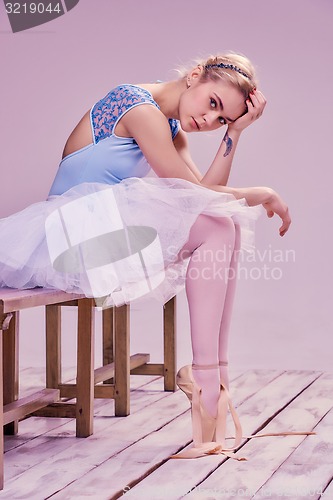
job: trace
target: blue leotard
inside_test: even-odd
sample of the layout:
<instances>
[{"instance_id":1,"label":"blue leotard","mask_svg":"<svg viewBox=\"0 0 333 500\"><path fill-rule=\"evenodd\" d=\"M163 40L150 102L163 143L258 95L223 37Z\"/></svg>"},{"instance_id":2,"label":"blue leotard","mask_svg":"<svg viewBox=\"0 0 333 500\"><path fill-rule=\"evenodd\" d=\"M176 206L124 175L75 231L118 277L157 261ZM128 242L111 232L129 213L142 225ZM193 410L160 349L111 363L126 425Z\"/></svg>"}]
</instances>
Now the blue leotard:
<instances>
[{"instance_id":1,"label":"blue leotard","mask_svg":"<svg viewBox=\"0 0 333 500\"><path fill-rule=\"evenodd\" d=\"M90 119L93 139L92 143L65 157L61 162L50 191L49 195L59 195L76 185L86 182L99 182L109 184L115 184L126 178L133 177L143 177L149 172L150 167L137 144L133 138L119 137L114 132L117 123L126 112L138 105L147 104L159 107L149 91L135 85L125 84L115 88L93 106L90 111ZM174 119L168 119L173 140L179 129L179 122Z\"/></svg>"}]
</instances>

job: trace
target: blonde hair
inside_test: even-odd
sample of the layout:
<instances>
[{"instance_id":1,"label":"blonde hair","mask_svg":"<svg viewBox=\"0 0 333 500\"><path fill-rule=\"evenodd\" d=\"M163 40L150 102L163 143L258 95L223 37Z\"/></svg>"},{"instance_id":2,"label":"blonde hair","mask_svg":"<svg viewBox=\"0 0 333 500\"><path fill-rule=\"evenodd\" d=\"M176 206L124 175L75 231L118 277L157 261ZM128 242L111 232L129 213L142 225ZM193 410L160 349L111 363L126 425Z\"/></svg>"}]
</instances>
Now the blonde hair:
<instances>
[{"instance_id":1,"label":"blonde hair","mask_svg":"<svg viewBox=\"0 0 333 500\"><path fill-rule=\"evenodd\" d=\"M203 71L200 78L203 82L211 79L216 81L221 79L234 86L240 90L246 100L251 91L258 86L258 82L254 66L247 57L241 54L232 52L215 56L210 56L205 59L195 60L196 64L203 67ZM179 72L185 78L190 69L184 69Z\"/></svg>"}]
</instances>

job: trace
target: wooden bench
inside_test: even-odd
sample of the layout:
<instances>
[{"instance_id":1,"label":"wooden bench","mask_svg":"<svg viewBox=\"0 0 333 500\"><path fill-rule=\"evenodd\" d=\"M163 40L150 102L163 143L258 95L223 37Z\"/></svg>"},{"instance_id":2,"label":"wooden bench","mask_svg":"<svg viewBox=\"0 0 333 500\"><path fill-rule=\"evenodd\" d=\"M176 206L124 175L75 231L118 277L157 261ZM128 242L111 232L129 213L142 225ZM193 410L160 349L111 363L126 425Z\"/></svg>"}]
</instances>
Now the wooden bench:
<instances>
[{"instance_id":1,"label":"wooden bench","mask_svg":"<svg viewBox=\"0 0 333 500\"><path fill-rule=\"evenodd\" d=\"M4 427L5 434L16 434L18 430L18 420L28 415L67 417L76 418L76 437L87 437L93 433L93 408L94 398L115 398L115 416L127 416L130 412L130 374L138 374L159 375L164 377L164 390L175 391L176 352L175 345L175 297L164 306L164 363L154 364L149 362L150 354L136 354L130 357L129 305L103 309L103 367L94 369L94 325L95 301L82 295L68 293L51 289L37 288L27 290L0 289L0 350L0 378L0 409L0 422ZM21 310L37 306L45 306L46 356L46 388L30 396L18 399L19 391L19 370L18 353L19 331L19 314ZM76 384L62 384L61 367L61 309L65 306L77 306L78 315L77 370ZM1 433L0 450L0 487L3 488L3 433ZM69 401L75 398L76 404Z\"/></svg>"}]
</instances>

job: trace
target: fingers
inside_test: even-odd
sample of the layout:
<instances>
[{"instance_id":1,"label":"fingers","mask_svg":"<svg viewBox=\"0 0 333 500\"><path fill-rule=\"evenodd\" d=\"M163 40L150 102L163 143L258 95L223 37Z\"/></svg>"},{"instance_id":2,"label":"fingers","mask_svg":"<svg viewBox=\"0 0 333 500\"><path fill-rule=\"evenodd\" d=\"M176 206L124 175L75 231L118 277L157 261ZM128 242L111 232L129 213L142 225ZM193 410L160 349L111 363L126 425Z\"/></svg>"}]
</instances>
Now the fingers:
<instances>
[{"instance_id":1,"label":"fingers","mask_svg":"<svg viewBox=\"0 0 333 500\"><path fill-rule=\"evenodd\" d=\"M277 207L277 206L272 207L270 204L266 205L265 204L263 205L266 210L267 215L270 219L271 218L273 217L276 212L282 220L282 224L280 228L279 227L279 232L280 236L284 236L284 235L288 230L291 223L291 219L289 213L288 207L284 205L282 209L281 210L281 206Z\"/></svg>"},{"instance_id":2,"label":"fingers","mask_svg":"<svg viewBox=\"0 0 333 500\"><path fill-rule=\"evenodd\" d=\"M282 219L283 223L281 227L279 229L280 236L284 236L284 235L288 230L290 226L291 222L291 218L290 218L288 209L287 208L285 217Z\"/></svg>"},{"instance_id":3,"label":"fingers","mask_svg":"<svg viewBox=\"0 0 333 500\"><path fill-rule=\"evenodd\" d=\"M267 102L266 98L264 96L261 92L256 89L254 89L254 90L250 92L250 97L254 104L261 105L265 106Z\"/></svg>"},{"instance_id":4,"label":"fingers","mask_svg":"<svg viewBox=\"0 0 333 500\"><path fill-rule=\"evenodd\" d=\"M263 94L259 91L255 89L249 94L249 99L248 101L247 100L248 110L252 108L253 112L253 115L255 119L259 118L262 114L267 103L266 99ZM248 102L249 100L250 105L249 105ZM253 107L249 106L252 104L252 106Z\"/></svg>"},{"instance_id":5,"label":"fingers","mask_svg":"<svg viewBox=\"0 0 333 500\"><path fill-rule=\"evenodd\" d=\"M273 217L275 212L273 212L275 211L268 206L269 205L263 204L264 207L266 211L267 217L271 218L272 217Z\"/></svg>"},{"instance_id":6,"label":"fingers","mask_svg":"<svg viewBox=\"0 0 333 500\"><path fill-rule=\"evenodd\" d=\"M279 228L279 232L280 236L284 236L284 235L288 230L290 225L290 221L289 223L283 223L281 227Z\"/></svg>"},{"instance_id":7,"label":"fingers","mask_svg":"<svg viewBox=\"0 0 333 500\"><path fill-rule=\"evenodd\" d=\"M262 114L264 110L266 104L266 100L262 93L258 90L254 89L249 95L245 102L248 110L244 113L232 123L229 123L228 126L230 129L239 130L241 131L250 125L259 118Z\"/></svg>"},{"instance_id":8,"label":"fingers","mask_svg":"<svg viewBox=\"0 0 333 500\"><path fill-rule=\"evenodd\" d=\"M255 103L253 99L252 101L252 96L250 95L248 99L246 101L247 108L248 110L246 116L247 114L247 118L251 123L257 119L263 113L258 110L258 107L255 107Z\"/></svg>"}]
</instances>

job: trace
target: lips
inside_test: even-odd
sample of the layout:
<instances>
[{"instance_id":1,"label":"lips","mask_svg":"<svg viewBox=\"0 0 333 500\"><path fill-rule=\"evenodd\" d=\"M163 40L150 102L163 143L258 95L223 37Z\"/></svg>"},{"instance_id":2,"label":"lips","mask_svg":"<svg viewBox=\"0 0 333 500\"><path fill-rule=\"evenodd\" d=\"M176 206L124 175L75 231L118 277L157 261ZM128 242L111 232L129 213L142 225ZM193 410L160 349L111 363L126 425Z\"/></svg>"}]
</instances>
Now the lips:
<instances>
[{"instance_id":1,"label":"lips","mask_svg":"<svg viewBox=\"0 0 333 500\"><path fill-rule=\"evenodd\" d=\"M196 129L199 130L200 130L200 127L196 120L192 117L193 123Z\"/></svg>"}]
</instances>

